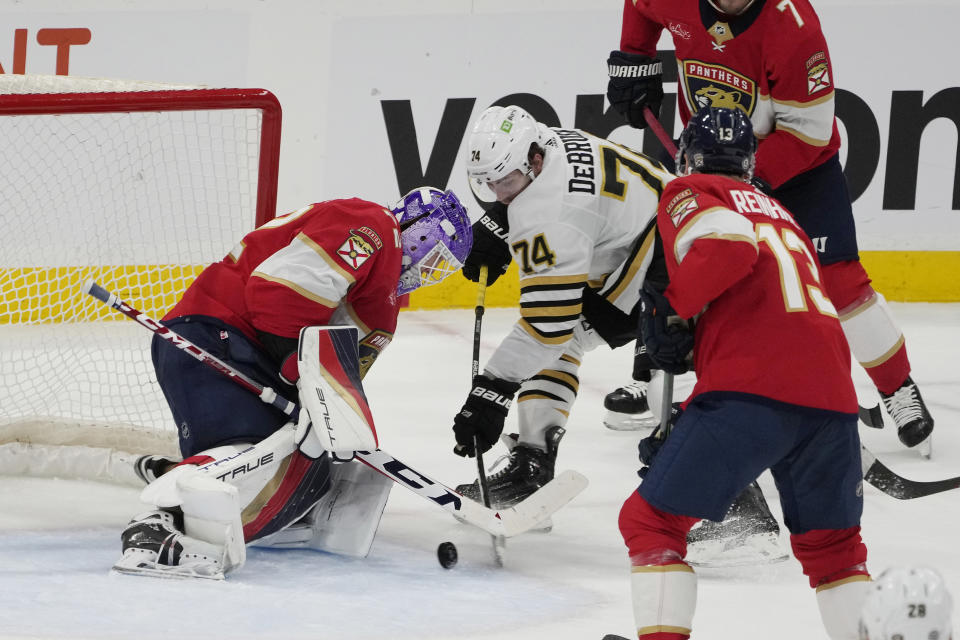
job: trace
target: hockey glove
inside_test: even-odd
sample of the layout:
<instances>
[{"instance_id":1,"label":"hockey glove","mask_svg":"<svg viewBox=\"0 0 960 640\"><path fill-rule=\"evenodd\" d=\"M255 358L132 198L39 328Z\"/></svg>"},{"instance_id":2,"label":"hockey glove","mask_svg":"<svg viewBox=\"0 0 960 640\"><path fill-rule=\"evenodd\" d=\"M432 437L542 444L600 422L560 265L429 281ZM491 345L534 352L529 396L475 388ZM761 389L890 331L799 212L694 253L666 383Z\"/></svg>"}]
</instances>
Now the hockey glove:
<instances>
[{"instance_id":1,"label":"hockey glove","mask_svg":"<svg viewBox=\"0 0 960 640\"><path fill-rule=\"evenodd\" d=\"M486 265L488 269L486 285L490 285L509 268L512 258L507 243L509 225L506 205L496 202L487 210L477 222L472 225L473 239L472 248L464 263L462 270L464 277L473 282L479 282L480 267Z\"/></svg>"},{"instance_id":2,"label":"hockey glove","mask_svg":"<svg viewBox=\"0 0 960 640\"><path fill-rule=\"evenodd\" d=\"M482 453L490 449L498 440L503 430L505 420L515 394L521 384L505 380L490 378L484 375L476 375L473 380L473 387L460 412L455 416L453 429L457 444L454 448L454 454L465 457L475 457L474 437Z\"/></svg>"},{"instance_id":3,"label":"hockey glove","mask_svg":"<svg viewBox=\"0 0 960 640\"><path fill-rule=\"evenodd\" d=\"M607 62L609 78L607 92L608 101L618 112L624 115L631 126L643 130L647 125L643 111L645 107L649 107L655 117L659 116L660 108L664 96L662 84L662 62L644 55L612 50Z\"/></svg>"},{"instance_id":4,"label":"hockey glove","mask_svg":"<svg viewBox=\"0 0 960 640\"><path fill-rule=\"evenodd\" d=\"M650 435L640 440L638 444L638 457L642 465L638 472L638 477L645 478L651 464L666 440L667 435L665 431L658 425ZM671 414L669 422L671 428L675 425L681 414L682 410L679 403L673 403L671 407Z\"/></svg>"},{"instance_id":5,"label":"hockey glove","mask_svg":"<svg viewBox=\"0 0 960 640\"><path fill-rule=\"evenodd\" d=\"M648 356L658 368L675 375L683 374L690 370L694 343L694 336L686 321L676 315L665 296L654 288L649 282L645 282L640 294L641 303L640 322L640 333Z\"/></svg>"}]
</instances>

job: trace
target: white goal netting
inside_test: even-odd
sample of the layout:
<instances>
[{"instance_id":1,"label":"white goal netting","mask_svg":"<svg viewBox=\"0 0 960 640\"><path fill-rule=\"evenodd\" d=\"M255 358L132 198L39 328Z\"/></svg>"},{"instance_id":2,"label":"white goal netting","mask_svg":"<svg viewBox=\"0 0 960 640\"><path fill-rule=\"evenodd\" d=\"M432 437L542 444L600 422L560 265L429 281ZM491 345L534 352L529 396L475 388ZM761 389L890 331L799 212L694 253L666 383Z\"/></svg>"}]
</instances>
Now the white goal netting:
<instances>
[{"instance_id":1,"label":"white goal netting","mask_svg":"<svg viewBox=\"0 0 960 640\"><path fill-rule=\"evenodd\" d=\"M159 319L205 265L222 258L246 232L274 216L281 110L274 96L261 89L208 89L97 79L1 75L0 86L0 206L3 234L0 253L0 443L65 444L78 443L136 451L174 453L175 429L150 363L150 332L80 292L80 285L90 277L139 309ZM13 463L0 459L0 474L8 471Z\"/></svg>"}]
</instances>

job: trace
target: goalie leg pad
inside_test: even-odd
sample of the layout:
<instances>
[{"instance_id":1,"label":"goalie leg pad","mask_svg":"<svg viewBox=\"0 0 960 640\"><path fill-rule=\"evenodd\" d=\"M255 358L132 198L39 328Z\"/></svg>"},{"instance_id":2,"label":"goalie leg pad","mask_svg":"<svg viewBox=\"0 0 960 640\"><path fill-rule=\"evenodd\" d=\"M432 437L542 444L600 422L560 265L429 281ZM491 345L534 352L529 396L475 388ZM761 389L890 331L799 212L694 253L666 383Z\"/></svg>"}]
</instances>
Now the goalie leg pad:
<instances>
[{"instance_id":1,"label":"goalie leg pad","mask_svg":"<svg viewBox=\"0 0 960 640\"><path fill-rule=\"evenodd\" d=\"M302 415L305 409L308 416L301 415L297 430L297 444L308 456L317 457L324 451L335 453L347 458L356 450L372 450L378 447L375 426L360 380L356 329L352 327L332 327L315 326L302 328L298 352L299 386Z\"/></svg>"},{"instance_id":2,"label":"goalie leg pad","mask_svg":"<svg viewBox=\"0 0 960 640\"><path fill-rule=\"evenodd\" d=\"M330 489L304 517L289 527L257 541L255 545L279 548L310 548L353 557L366 557L370 550L391 489L394 484L392 480L355 460L345 463L331 465Z\"/></svg>"}]
</instances>

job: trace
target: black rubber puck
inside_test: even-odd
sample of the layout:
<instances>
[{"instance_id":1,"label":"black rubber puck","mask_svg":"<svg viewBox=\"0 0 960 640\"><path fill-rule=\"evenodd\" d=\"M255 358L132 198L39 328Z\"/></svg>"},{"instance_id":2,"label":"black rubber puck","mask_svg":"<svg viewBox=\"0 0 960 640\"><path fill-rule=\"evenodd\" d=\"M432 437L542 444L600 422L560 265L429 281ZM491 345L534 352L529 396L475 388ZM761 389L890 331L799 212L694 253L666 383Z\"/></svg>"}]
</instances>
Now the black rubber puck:
<instances>
[{"instance_id":1,"label":"black rubber puck","mask_svg":"<svg viewBox=\"0 0 960 640\"><path fill-rule=\"evenodd\" d=\"M438 560L441 566L446 569L450 569L456 565L458 560L458 552L454 543L448 541L440 543L437 549L437 554Z\"/></svg>"}]
</instances>

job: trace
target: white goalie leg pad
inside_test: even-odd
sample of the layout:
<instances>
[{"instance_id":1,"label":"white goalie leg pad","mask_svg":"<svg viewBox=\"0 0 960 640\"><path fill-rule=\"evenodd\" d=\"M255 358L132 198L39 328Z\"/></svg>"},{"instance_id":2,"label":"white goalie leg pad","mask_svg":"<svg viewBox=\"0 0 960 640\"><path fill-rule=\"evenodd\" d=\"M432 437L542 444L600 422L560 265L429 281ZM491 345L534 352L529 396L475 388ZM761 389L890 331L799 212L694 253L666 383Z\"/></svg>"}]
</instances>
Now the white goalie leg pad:
<instances>
[{"instance_id":1,"label":"white goalie leg pad","mask_svg":"<svg viewBox=\"0 0 960 640\"><path fill-rule=\"evenodd\" d=\"M245 563L245 547L241 517L241 507L237 488L200 471L195 465L184 465L175 468L146 487L141 494L141 501L160 508L180 507L184 517L184 535L221 548L220 561L223 573L240 568Z\"/></svg>"},{"instance_id":2,"label":"white goalie leg pad","mask_svg":"<svg viewBox=\"0 0 960 640\"><path fill-rule=\"evenodd\" d=\"M859 301L839 312L841 325L854 357L861 365L867 368L881 364L898 351L904 340L902 333L896 323L885 299L880 293L875 292L872 296L863 301Z\"/></svg>"},{"instance_id":3,"label":"white goalie leg pad","mask_svg":"<svg viewBox=\"0 0 960 640\"><path fill-rule=\"evenodd\" d=\"M823 624L828 636L832 640L858 640L859 636L858 626L861 610L870 586L870 577L863 575L856 575L834 583L818 587L816 594L817 602Z\"/></svg>"},{"instance_id":4,"label":"white goalie leg pad","mask_svg":"<svg viewBox=\"0 0 960 640\"><path fill-rule=\"evenodd\" d=\"M303 328L300 335L298 357L301 416L297 427L296 442L305 455L315 458L327 451L345 458L351 457L353 451L362 450L369 451L377 448L376 432L372 416L360 382L357 346L357 330L352 327L333 327L314 326Z\"/></svg>"},{"instance_id":5,"label":"white goalie leg pad","mask_svg":"<svg viewBox=\"0 0 960 640\"><path fill-rule=\"evenodd\" d=\"M678 559L676 563L660 565L641 565L631 567L631 589L634 614L638 635L657 633L673 633L690 636L697 598L697 579L692 567Z\"/></svg>"},{"instance_id":6,"label":"white goalie leg pad","mask_svg":"<svg viewBox=\"0 0 960 640\"><path fill-rule=\"evenodd\" d=\"M370 552L390 491L394 484L392 480L355 460L331 465L331 488L305 517L285 529L257 541L255 546L268 546L276 548L309 548L354 557L366 557Z\"/></svg>"}]
</instances>

